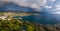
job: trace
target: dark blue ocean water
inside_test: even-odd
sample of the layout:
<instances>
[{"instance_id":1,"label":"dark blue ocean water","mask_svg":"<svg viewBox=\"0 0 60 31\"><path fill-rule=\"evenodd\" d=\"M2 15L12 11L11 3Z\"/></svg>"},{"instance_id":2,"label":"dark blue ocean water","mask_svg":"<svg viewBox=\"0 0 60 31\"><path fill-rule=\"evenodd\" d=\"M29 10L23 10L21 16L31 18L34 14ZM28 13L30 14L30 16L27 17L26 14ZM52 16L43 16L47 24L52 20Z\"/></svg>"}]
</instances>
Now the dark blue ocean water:
<instances>
[{"instance_id":1,"label":"dark blue ocean water","mask_svg":"<svg viewBox=\"0 0 60 31\"><path fill-rule=\"evenodd\" d=\"M60 16L59 15L53 14L37 14L39 15L34 15L26 16L20 17L22 16L15 16L15 18L21 18L26 21L34 22L44 24L56 24L60 23L60 18L59 20Z\"/></svg>"}]
</instances>

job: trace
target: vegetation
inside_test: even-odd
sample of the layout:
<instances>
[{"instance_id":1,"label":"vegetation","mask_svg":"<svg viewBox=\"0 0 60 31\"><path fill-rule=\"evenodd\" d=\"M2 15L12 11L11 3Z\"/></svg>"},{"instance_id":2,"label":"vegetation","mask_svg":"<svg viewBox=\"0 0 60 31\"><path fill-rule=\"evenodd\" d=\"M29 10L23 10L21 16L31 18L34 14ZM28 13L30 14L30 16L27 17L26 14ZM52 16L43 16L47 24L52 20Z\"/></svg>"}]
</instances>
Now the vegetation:
<instances>
[{"instance_id":1,"label":"vegetation","mask_svg":"<svg viewBox=\"0 0 60 31\"><path fill-rule=\"evenodd\" d=\"M31 22L27 22L22 20L11 19L13 20L0 20L0 31L60 31L59 28L48 25L45 25L45 26L38 24L40 25L29 23Z\"/></svg>"},{"instance_id":2,"label":"vegetation","mask_svg":"<svg viewBox=\"0 0 60 31\"><path fill-rule=\"evenodd\" d=\"M15 19L11 20L0 20L0 31L24 31L22 30L29 31L34 31L34 26L32 24L21 21L23 20L18 20Z\"/></svg>"},{"instance_id":3,"label":"vegetation","mask_svg":"<svg viewBox=\"0 0 60 31\"><path fill-rule=\"evenodd\" d=\"M9 31L18 30L18 28L19 28L23 25L20 23L16 20L9 20L11 21L5 20L0 20L0 30L3 31Z\"/></svg>"}]
</instances>

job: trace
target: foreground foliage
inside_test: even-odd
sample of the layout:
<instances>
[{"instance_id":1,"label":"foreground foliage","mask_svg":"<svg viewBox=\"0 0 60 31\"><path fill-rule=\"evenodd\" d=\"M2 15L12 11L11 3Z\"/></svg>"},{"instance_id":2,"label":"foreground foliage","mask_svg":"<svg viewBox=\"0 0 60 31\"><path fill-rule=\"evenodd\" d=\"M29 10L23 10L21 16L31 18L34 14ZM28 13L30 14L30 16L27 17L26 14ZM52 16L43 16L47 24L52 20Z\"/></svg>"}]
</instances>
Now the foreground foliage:
<instances>
[{"instance_id":1,"label":"foreground foliage","mask_svg":"<svg viewBox=\"0 0 60 31\"><path fill-rule=\"evenodd\" d=\"M25 31L23 30L28 31L34 31L34 27L33 29L34 26L32 24L21 21L23 20L18 20L12 19L14 20L0 20L0 31Z\"/></svg>"},{"instance_id":2,"label":"foreground foliage","mask_svg":"<svg viewBox=\"0 0 60 31\"><path fill-rule=\"evenodd\" d=\"M44 25L37 24L39 25L35 24L21 20L11 19L13 20L0 20L0 31L60 31L60 29L57 27L52 26L48 25L42 26Z\"/></svg>"}]
</instances>

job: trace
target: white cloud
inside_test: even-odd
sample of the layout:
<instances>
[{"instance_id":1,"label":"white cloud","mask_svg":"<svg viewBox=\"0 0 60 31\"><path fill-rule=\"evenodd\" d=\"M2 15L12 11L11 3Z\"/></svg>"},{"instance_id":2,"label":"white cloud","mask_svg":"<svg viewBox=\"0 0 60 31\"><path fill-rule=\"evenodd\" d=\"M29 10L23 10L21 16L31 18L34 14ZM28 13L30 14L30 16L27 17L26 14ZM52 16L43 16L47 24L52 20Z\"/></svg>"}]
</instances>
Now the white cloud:
<instances>
[{"instance_id":1,"label":"white cloud","mask_svg":"<svg viewBox=\"0 0 60 31\"><path fill-rule=\"evenodd\" d=\"M58 10L56 11L60 10L60 8L56 8L55 10Z\"/></svg>"},{"instance_id":2,"label":"white cloud","mask_svg":"<svg viewBox=\"0 0 60 31\"><path fill-rule=\"evenodd\" d=\"M53 14L60 14L60 11L56 12L53 12Z\"/></svg>"},{"instance_id":3,"label":"white cloud","mask_svg":"<svg viewBox=\"0 0 60 31\"><path fill-rule=\"evenodd\" d=\"M30 6L33 8L40 8L40 6L35 3L34 3Z\"/></svg>"},{"instance_id":4,"label":"white cloud","mask_svg":"<svg viewBox=\"0 0 60 31\"><path fill-rule=\"evenodd\" d=\"M55 5L56 8L60 8L60 5Z\"/></svg>"},{"instance_id":5,"label":"white cloud","mask_svg":"<svg viewBox=\"0 0 60 31\"><path fill-rule=\"evenodd\" d=\"M37 4L44 6L47 2L47 0L37 0L37 2L36 0Z\"/></svg>"},{"instance_id":6,"label":"white cloud","mask_svg":"<svg viewBox=\"0 0 60 31\"><path fill-rule=\"evenodd\" d=\"M52 9L51 13L54 14L60 14L60 5L56 4L58 5L53 6L56 8Z\"/></svg>"},{"instance_id":7,"label":"white cloud","mask_svg":"<svg viewBox=\"0 0 60 31\"><path fill-rule=\"evenodd\" d=\"M55 1L57 0L50 0L54 2Z\"/></svg>"},{"instance_id":8,"label":"white cloud","mask_svg":"<svg viewBox=\"0 0 60 31\"><path fill-rule=\"evenodd\" d=\"M54 5L54 9L51 10L53 11L60 11L60 5L56 4L58 5Z\"/></svg>"},{"instance_id":9,"label":"white cloud","mask_svg":"<svg viewBox=\"0 0 60 31\"><path fill-rule=\"evenodd\" d=\"M51 6L44 6L45 8L50 9L53 7Z\"/></svg>"},{"instance_id":10,"label":"white cloud","mask_svg":"<svg viewBox=\"0 0 60 31\"><path fill-rule=\"evenodd\" d=\"M46 0L49 1L54 2L58 0Z\"/></svg>"}]
</instances>

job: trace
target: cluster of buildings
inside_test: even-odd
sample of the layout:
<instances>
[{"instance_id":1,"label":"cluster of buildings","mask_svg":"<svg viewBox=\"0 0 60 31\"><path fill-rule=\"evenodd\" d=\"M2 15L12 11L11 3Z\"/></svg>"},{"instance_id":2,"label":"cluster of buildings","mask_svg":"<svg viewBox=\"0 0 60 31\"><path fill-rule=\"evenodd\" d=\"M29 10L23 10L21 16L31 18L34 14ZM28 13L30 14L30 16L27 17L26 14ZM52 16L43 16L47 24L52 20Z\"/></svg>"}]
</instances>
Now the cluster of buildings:
<instances>
[{"instance_id":1,"label":"cluster of buildings","mask_svg":"<svg viewBox=\"0 0 60 31\"><path fill-rule=\"evenodd\" d=\"M4 20L8 17L5 16L0 16L0 20Z\"/></svg>"},{"instance_id":2,"label":"cluster of buildings","mask_svg":"<svg viewBox=\"0 0 60 31\"><path fill-rule=\"evenodd\" d=\"M8 18L8 16L0 16L0 20L10 20L12 19Z\"/></svg>"}]
</instances>

